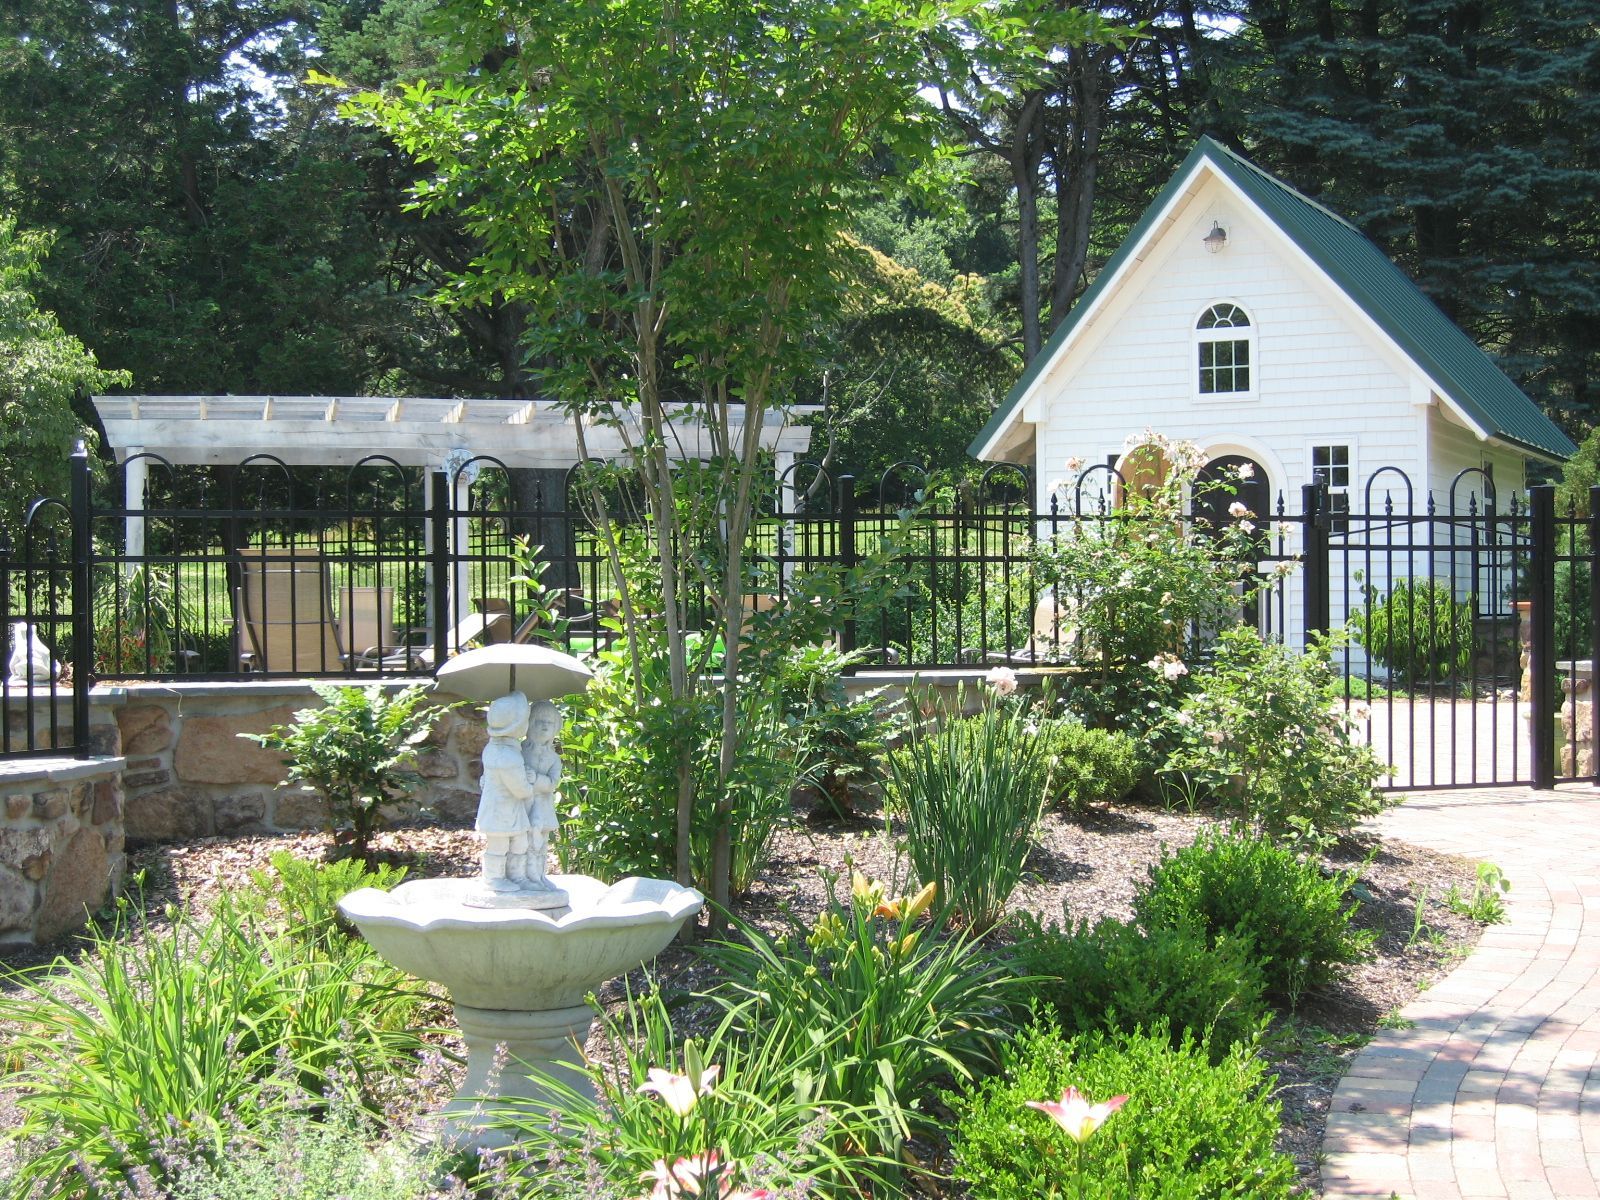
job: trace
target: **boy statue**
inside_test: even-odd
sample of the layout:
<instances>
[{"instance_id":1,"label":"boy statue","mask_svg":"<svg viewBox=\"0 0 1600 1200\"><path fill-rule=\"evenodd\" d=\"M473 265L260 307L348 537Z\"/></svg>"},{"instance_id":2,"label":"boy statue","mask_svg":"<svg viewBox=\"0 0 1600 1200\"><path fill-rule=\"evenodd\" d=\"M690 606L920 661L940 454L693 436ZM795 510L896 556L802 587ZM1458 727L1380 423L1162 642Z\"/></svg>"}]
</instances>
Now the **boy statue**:
<instances>
[{"instance_id":1,"label":"boy statue","mask_svg":"<svg viewBox=\"0 0 1600 1200\"><path fill-rule=\"evenodd\" d=\"M527 885L536 889L552 889L545 870L549 840L557 830L558 789L562 770L561 761L554 747L554 741L562 725L558 708L551 701L540 701L532 706L528 734L522 752L525 771L531 795L527 810L529 826L525 876Z\"/></svg>"}]
</instances>

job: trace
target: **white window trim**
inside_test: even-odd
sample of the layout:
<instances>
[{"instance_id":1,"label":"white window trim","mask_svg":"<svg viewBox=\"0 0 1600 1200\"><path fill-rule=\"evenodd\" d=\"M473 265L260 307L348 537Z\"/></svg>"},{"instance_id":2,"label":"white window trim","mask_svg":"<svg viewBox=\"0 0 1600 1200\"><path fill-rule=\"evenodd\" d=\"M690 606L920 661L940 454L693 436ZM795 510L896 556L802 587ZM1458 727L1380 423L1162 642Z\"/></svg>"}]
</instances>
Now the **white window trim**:
<instances>
[{"instance_id":1,"label":"white window trim","mask_svg":"<svg viewBox=\"0 0 1600 1200\"><path fill-rule=\"evenodd\" d=\"M1356 509L1355 500L1361 495L1360 488L1364 485L1358 469L1360 455L1356 437L1347 435L1327 435L1307 439L1304 452L1305 468L1304 482L1308 484L1316 483L1314 449L1319 446L1345 446L1349 453L1350 482L1345 488L1330 486L1330 492L1342 491L1348 496L1351 512Z\"/></svg>"},{"instance_id":2,"label":"white window trim","mask_svg":"<svg viewBox=\"0 0 1600 1200\"><path fill-rule=\"evenodd\" d=\"M1259 398L1260 364L1257 315L1251 308L1235 299L1219 298L1209 302L1192 315L1190 322L1190 354L1189 363L1192 397L1196 403L1207 405L1227 405L1253 402ZM1230 392L1201 392L1200 384L1199 348L1204 342L1243 341L1248 342L1250 387L1246 391ZM1224 304L1231 305L1243 311L1251 323L1247 327L1204 330L1198 328L1199 321L1212 309Z\"/></svg>"}]
</instances>

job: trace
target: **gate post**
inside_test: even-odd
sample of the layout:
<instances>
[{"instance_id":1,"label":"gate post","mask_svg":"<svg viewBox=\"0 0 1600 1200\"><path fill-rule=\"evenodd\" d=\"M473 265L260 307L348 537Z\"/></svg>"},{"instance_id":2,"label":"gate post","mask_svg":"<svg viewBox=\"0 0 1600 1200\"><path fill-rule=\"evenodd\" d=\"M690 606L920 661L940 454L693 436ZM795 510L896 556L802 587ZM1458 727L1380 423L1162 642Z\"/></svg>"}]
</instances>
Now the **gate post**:
<instances>
[{"instance_id":1,"label":"gate post","mask_svg":"<svg viewBox=\"0 0 1600 1200\"><path fill-rule=\"evenodd\" d=\"M1304 531L1303 610L1304 637L1308 645L1313 633L1326 634L1330 626L1329 527L1327 488L1323 483L1302 484L1302 511Z\"/></svg>"},{"instance_id":2,"label":"gate post","mask_svg":"<svg viewBox=\"0 0 1600 1200\"><path fill-rule=\"evenodd\" d=\"M1532 787L1545 790L1554 789L1556 773L1555 634L1555 588L1554 573L1556 550L1554 486L1541 484L1530 489L1530 669L1529 711Z\"/></svg>"},{"instance_id":3,"label":"gate post","mask_svg":"<svg viewBox=\"0 0 1600 1200\"><path fill-rule=\"evenodd\" d=\"M85 442L80 440L71 456L71 536L73 563L71 578L72 644L72 719L75 756L81 758L89 756L90 690L95 663L94 656L93 579L89 457Z\"/></svg>"},{"instance_id":4,"label":"gate post","mask_svg":"<svg viewBox=\"0 0 1600 1200\"><path fill-rule=\"evenodd\" d=\"M844 474L839 477L837 510L839 527L839 559L846 570L853 568L858 564L855 521L856 522L855 478L853 474ZM852 602L847 609L848 615L839 633L839 646L842 653L847 655L855 652L857 641L857 626ZM846 672L853 674L856 668L853 663Z\"/></svg>"},{"instance_id":5,"label":"gate post","mask_svg":"<svg viewBox=\"0 0 1600 1200\"><path fill-rule=\"evenodd\" d=\"M1590 651L1592 664L1600 664L1600 573L1597 569L1597 561L1600 557L1600 486L1592 486L1589 491L1589 543L1585 555L1584 570L1579 577L1587 577L1589 590L1591 639ZM1591 718L1590 743L1595 750L1596 770L1592 781L1600 787L1600 693L1590 685ZM1574 720L1576 720L1576 692L1574 698Z\"/></svg>"},{"instance_id":6,"label":"gate post","mask_svg":"<svg viewBox=\"0 0 1600 1200\"><path fill-rule=\"evenodd\" d=\"M434 664L436 668L447 662L449 653L448 634L453 625L452 616L454 598L451 594L453 567L450 542L450 526L453 495L447 470L441 469L432 473L431 506L428 516L432 537L430 569L434 603L432 607L433 623Z\"/></svg>"}]
</instances>

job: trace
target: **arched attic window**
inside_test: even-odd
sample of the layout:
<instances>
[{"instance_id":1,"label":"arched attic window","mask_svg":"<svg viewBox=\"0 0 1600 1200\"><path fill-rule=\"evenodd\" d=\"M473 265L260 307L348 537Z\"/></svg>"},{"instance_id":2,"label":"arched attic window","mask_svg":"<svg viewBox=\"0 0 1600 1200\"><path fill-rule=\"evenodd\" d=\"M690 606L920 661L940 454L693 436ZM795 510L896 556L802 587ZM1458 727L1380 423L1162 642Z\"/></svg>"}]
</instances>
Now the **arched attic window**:
<instances>
[{"instance_id":1,"label":"arched attic window","mask_svg":"<svg viewBox=\"0 0 1600 1200\"><path fill-rule=\"evenodd\" d=\"M1254 327L1248 314L1238 305L1224 302L1215 304L1202 313L1195 327L1198 361L1197 393L1202 397L1241 398L1253 393L1253 357Z\"/></svg>"}]
</instances>

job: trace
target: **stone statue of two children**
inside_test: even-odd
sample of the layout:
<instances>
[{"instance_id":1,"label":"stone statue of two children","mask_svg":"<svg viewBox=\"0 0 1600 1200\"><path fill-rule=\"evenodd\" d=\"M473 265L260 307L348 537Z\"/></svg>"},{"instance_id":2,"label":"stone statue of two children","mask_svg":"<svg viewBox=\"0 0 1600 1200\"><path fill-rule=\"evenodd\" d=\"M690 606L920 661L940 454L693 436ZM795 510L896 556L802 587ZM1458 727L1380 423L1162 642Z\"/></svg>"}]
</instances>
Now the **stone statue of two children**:
<instances>
[{"instance_id":1,"label":"stone statue of two children","mask_svg":"<svg viewBox=\"0 0 1600 1200\"><path fill-rule=\"evenodd\" d=\"M557 829L556 804L562 765L553 745L562 723L558 709L549 700L531 704L521 692L513 692L490 703L486 718L489 741L482 755L482 782L476 829L485 836L481 874L491 902L542 908L565 905L565 895L550 882L545 872L548 841Z\"/></svg>"}]
</instances>

